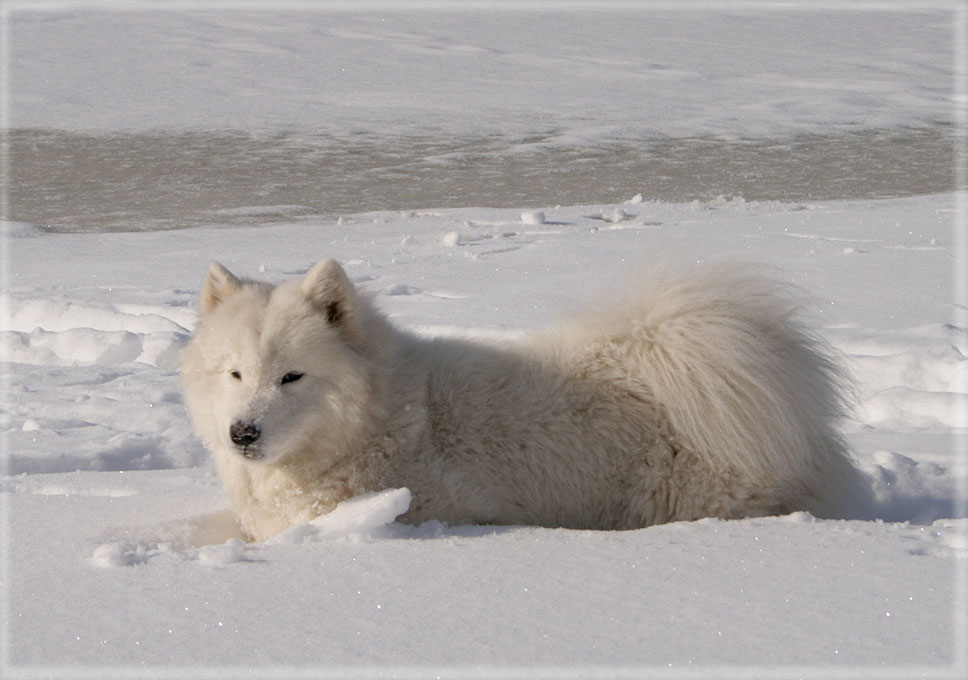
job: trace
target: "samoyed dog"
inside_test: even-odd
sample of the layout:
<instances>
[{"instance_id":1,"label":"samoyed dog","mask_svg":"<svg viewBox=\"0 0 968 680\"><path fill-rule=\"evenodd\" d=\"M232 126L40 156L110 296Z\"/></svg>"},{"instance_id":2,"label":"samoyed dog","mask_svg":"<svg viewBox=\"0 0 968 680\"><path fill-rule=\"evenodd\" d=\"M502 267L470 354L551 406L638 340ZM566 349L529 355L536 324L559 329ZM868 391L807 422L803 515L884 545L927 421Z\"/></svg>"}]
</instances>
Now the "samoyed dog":
<instances>
[{"instance_id":1,"label":"samoyed dog","mask_svg":"<svg viewBox=\"0 0 968 680\"><path fill-rule=\"evenodd\" d=\"M788 286L733 263L659 267L619 295L597 300L586 312L519 341L487 343L455 338L423 338L391 325L366 294L356 289L337 262L324 259L300 279L276 285L240 278L213 262L202 287L198 328L182 355L181 379L191 420L211 452L245 535L258 541L327 512L350 496L388 488L409 487L413 500L402 521L417 523L434 518L451 524L513 524L593 529L632 529L677 520L758 516L802 510L824 517L849 515L865 491L835 424L844 411L841 374L828 348L798 320L799 298Z\"/></svg>"}]
</instances>

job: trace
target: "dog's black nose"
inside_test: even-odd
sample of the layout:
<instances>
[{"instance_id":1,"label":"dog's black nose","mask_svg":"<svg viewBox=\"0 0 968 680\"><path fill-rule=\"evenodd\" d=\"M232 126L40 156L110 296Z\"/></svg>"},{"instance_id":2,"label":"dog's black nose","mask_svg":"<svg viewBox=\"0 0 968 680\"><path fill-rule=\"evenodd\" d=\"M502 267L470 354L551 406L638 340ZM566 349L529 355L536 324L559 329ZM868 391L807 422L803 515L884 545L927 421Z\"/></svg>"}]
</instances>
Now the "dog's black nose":
<instances>
[{"instance_id":1,"label":"dog's black nose","mask_svg":"<svg viewBox=\"0 0 968 680\"><path fill-rule=\"evenodd\" d=\"M238 421L230 425L230 437L233 443L242 447L249 446L259 439L262 430L254 423Z\"/></svg>"}]
</instances>

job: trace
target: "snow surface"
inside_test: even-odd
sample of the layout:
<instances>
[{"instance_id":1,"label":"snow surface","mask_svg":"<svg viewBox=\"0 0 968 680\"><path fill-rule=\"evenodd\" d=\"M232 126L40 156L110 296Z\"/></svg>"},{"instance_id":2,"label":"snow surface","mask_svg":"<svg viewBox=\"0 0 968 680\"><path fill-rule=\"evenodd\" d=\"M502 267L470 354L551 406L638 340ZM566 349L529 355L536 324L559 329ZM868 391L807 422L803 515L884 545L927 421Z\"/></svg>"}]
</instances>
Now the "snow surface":
<instances>
[{"instance_id":1,"label":"snow surface","mask_svg":"<svg viewBox=\"0 0 968 680\"><path fill-rule=\"evenodd\" d=\"M964 284L966 199L954 193L875 200L653 202L646 185L624 203L356 211L334 220L142 233L56 234L23 222L5 222L1 341L3 365L2 589L0 671L4 678L597 677L964 678L968 673L968 513L965 506L968 462L968 327ZM321 257L337 257L396 323L430 335L516 336L590 303L661 257L701 260L733 256L776 267L814 296L813 320L856 377L856 408L844 430L877 495L877 514L868 521L818 520L806 514L737 521L706 520L625 532L395 524L410 498L403 488L370 494L260 545L240 542L207 454L188 426L176 380L177 357L195 324L197 291L211 258L242 274L278 281L303 274ZM570 143L647 135L781 135L937 124L952 119L953 15L948 10L716 10L583 11L373 12L94 12L56 3L47 11L5 9L11 126L66 129L279 128L294 126L346 136L361 128L385 133L555 132ZM250 207L255 223L273 207Z\"/></svg>"},{"instance_id":2,"label":"snow surface","mask_svg":"<svg viewBox=\"0 0 968 680\"><path fill-rule=\"evenodd\" d=\"M883 129L950 120L954 16L946 5L852 9L850 4L782 9L762 3L694 3L686 11L675 5L589 4L564 12L550 4L504 3L498 12L484 4L425 5L409 11L387 2L360 13L330 2L330 12L319 12L320 3L289 3L288 12L244 12L168 10L159 2L153 12L111 12L104 9L133 2L101 2L99 11L35 11L43 2L12 2L9 31L10 126L100 130L175 128L310 129L344 133L376 130L383 134L504 132L531 135L553 131L559 143L653 136L828 134L834 124L857 129Z\"/></svg>"},{"instance_id":3,"label":"snow surface","mask_svg":"<svg viewBox=\"0 0 968 680\"><path fill-rule=\"evenodd\" d=\"M743 202L544 207L546 222L526 219L528 208L346 215L342 223L101 235L26 234L12 237L7 329L0 335L10 383L4 423L8 468L1 494L8 519L8 654L11 667L67 675L117 669L195 667L215 677L220 669L286 677L320 668L344 676L379 668L416 676L427 674L634 676L640 671L699 668L738 676L753 666L768 674L834 677L891 669L940 678L961 659L952 635L963 633L963 589L954 578L968 558L964 507L959 505L955 433L965 434L968 331L952 324L953 195L903 199L794 205ZM194 301L210 255L237 271L277 281L302 274L321 256L336 256L396 322L429 334L514 335L600 296L667 251L699 260L737 255L778 267L816 296L815 322L842 353L857 379L857 413L845 426L858 458L876 488L880 512L872 521L819 521L807 515L728 522L708 520L619 533L501 527L400 526L391 522L410 502L405 489L361 499L259 546L239 542L205 451L189 430L175 379L175 358L195 322ZM65 263L52 277L49 262Z\"/></svg>"}]
</instances>

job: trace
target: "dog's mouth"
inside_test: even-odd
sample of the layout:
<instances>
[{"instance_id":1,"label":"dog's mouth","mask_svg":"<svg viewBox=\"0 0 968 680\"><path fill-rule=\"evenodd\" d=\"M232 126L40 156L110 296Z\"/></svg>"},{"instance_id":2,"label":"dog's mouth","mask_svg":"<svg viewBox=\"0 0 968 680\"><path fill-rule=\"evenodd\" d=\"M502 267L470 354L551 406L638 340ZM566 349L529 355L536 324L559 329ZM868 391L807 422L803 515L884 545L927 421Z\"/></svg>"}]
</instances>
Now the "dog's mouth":
<instances>
[{"instance_id":1,"label":"dog's mouth","mask_svg":"<svg viewBox=\"0 0 968 680\"><path fill-rule=\"evenodd\" d=\"M239 451L243 457L249 460L260 460L266 457L264 453L252 447L246 446L240 449Z\"/></svg>"},{"instance_id":2,"label":"dog's mouth","mask_svg":"<svg viewBox=\"0 0 968 680\"><path fill-rule=\"evenodd\" d=\"M243 444L233 443L232 449L237 454L249 461L258 461L263 460L266 456L264 449L256 444Z\"/></svg>"}]
</instances>

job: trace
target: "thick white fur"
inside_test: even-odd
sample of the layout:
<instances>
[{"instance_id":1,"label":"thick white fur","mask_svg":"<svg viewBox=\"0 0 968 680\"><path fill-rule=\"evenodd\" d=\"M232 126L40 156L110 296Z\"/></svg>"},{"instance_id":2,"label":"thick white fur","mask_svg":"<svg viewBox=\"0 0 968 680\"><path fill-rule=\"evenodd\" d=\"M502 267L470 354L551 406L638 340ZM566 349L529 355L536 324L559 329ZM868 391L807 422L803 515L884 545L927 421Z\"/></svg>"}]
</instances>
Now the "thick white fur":
<instances>
[{"instance_id":1,"label":"thick white fur","mask_svg":"<svg viewBox=\"0 0 968 680\"><path fill-rule=\"evenodd\" d=\"M182 383L192 421L211 451L244 530L257 541L330 510L339 502L361 492L406 486L414 496L404 520L624 529L709 516L730 518L807 510L819 516L846 516L865 502L865 492L835 425L843 410L840 374L827 348L797 321L798 297L776 279L752 273L748 263L658 268L620 295L597 301L586 313L519 342L486 344L457 339L422 339L391 326L333 261L321 261L304 278L276 286L239 279L214 263L203 286L199 327L183 355ZM243 448L233 442L228 431L235 421L258 427L259 440ZM282 385L281 377L294 371L303 377Z\"/></svg>"}]
</instances>

